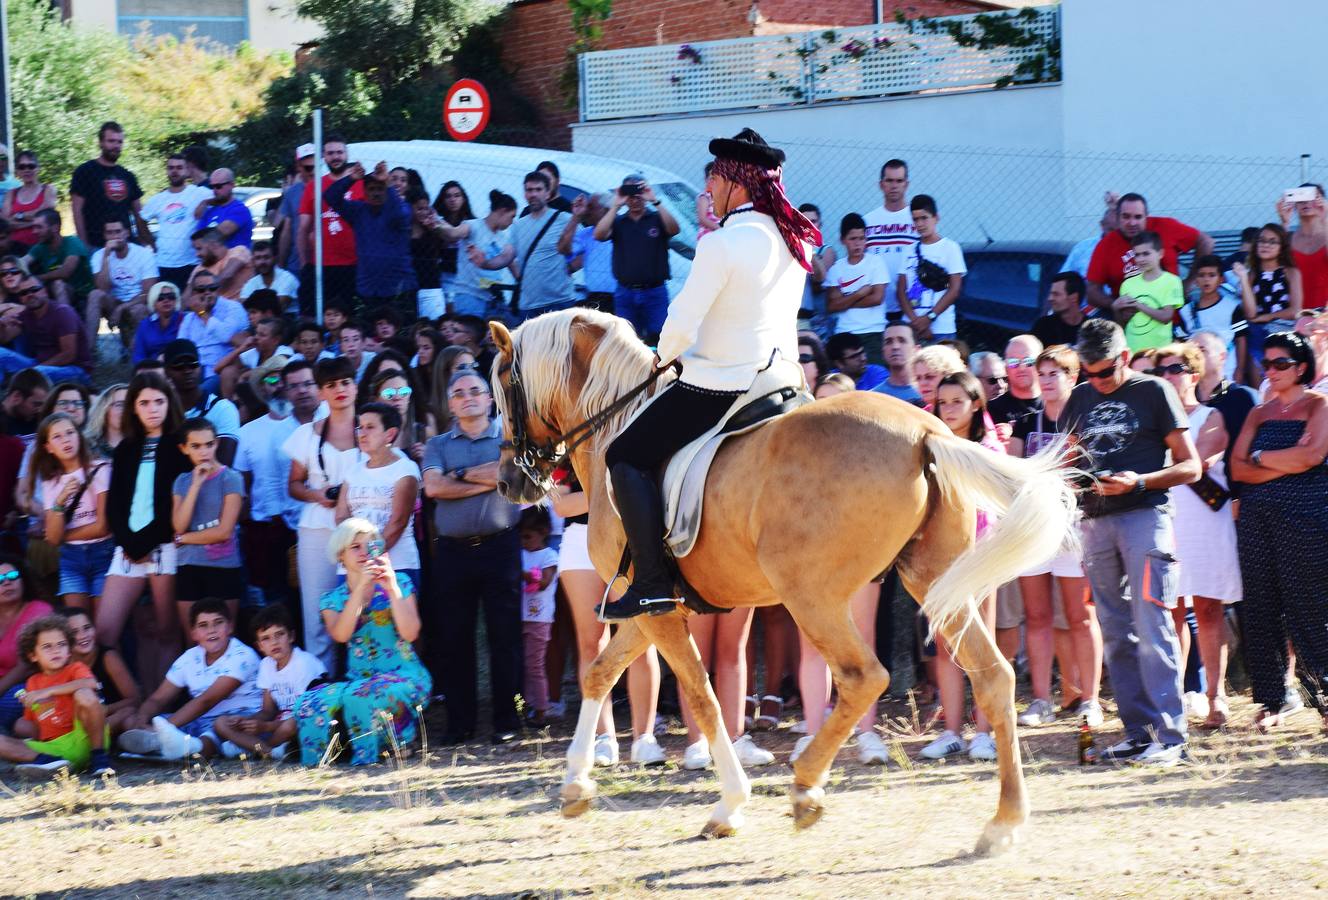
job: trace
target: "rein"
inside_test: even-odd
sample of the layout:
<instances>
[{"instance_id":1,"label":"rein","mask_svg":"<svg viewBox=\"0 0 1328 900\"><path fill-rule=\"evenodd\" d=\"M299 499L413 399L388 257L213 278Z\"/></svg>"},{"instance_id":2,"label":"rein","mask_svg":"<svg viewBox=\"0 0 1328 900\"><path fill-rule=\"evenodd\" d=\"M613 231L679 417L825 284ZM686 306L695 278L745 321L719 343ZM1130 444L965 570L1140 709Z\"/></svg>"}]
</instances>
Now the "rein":
<instances>
[{"instance_id":1,"label":"rein","mask_svg":"<svg viewBox=\"0 0 1328 900\"><path fill-rule=\"evenodd\" d=\"M506 371L509 375L509 383L513 390L511 409L512 440L502 442L502 449L512 449L514 465L532 482L547 491L552 489L552 470L562 466L576 449L597 433L608 420L652 387L663 374L671 369L680 374L682 365L676 360L669 365L655 368L646 379L599 412L565 432L561 433L543 443L535 443L526 432L526 422L529 412L515 347L513 347L511 361L499 370L499 377ZM555 426L541 415L541 421L551 431L556 431Z\"/></svg>"}]
</instances>

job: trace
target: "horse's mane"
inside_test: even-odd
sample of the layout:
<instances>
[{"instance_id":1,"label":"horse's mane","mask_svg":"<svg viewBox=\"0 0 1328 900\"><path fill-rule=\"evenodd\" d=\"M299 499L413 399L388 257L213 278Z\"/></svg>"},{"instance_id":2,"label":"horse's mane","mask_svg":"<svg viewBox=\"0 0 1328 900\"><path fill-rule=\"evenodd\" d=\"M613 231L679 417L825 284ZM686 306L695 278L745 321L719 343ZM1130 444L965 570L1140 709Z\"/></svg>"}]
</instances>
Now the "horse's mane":
<instances>
[{"instance_id":1,"label":"horse's mane","mask_svg":"<svg viewBox=\"0 0 1328 900\"><path fill-rule=\"evenodd\" d=\"M575 409L578 421L560 423L565 430L595 415L637 386L650 374L653 356L649 348L638 339L630 324L621 318L595 310L577 308L548 313L527 321L512 333L514 350L519 357L520 372L528 405L533 416L549 416L557 406L566 411L571 405L572 357L578 330L596 329L603 332L589 361L587 373ZM604 448L653 391L649 391L606 420L594 441L596 448ZM504 391L498 391L495 398L499 411L505 418L509 415Z\"/></svg>"}]
</instances>

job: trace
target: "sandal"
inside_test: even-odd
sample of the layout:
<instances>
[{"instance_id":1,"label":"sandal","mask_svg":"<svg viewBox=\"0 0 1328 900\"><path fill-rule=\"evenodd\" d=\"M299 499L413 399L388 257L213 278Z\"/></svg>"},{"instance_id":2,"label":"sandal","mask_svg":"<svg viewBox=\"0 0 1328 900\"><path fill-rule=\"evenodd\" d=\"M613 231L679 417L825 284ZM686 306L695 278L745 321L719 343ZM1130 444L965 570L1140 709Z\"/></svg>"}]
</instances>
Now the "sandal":
<instances>
[{"instance_id":1,"label":"sandal","mask_svg":"<svg viewBox=\"0 0 1328 900\"><path fill-rule=\"evenodd\" d=\"M749 731L754 729L755 725L755 718L757 714L760 703L759 698L755 695L750 695L745 697L745 713L744 717L745 729Z\"/></svg>"},{"instance_id":2,"label":"sandal","mask_svg":"<svg viewBox=\"0 0 1328 900\"><path fill-rule=\"evenodd\" d=\"M1280 727L1283 723L1283 717L1280 712L1276 712L1266 707L1262 707L1256 716L1253 723L1255 728L1261 733L1268 733Z\"/></svg>"},{"instance_id":3,"label":"sandal","mask_svg":"<svg viewBox=\"0 0 1328 900\"><path fill-rule=\"evenodd\" d=\"M761 731L770 731L778 728L782 717L784 704L781 697L769 694L760 698L760 714L755 717L752 730Z\"/></svg>"},{"instance_id":4,"label":"sandal","mask_svg":"<svg viewBox=\"0 0 1328 900\"><path fill-rule=\"evenodd\" d=\"M1210 700L1210 711L1201 726L1208 729L1221 729L1227 725L1230 711L1226 698L1220 696Z\"/></svg>"}]
</instances>

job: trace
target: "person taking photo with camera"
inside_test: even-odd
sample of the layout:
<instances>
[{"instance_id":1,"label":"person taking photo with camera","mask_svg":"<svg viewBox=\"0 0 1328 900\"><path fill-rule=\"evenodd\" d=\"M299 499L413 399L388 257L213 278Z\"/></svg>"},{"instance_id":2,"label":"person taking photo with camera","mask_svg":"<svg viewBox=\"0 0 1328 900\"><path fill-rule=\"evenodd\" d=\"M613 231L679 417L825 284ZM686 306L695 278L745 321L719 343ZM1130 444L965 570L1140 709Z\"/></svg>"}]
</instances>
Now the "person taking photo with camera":
<instances>
[{"instance_id":1,"label":"person taking photo with camera","mask_svg":"<svg viewBox=\"0 0 1328 900\"><path fill-rule=\"evenodd\" d=\"M614 193L612 202L595 226L594 239L613 242L613 275L617 282L614 304L616 314L631 322L639 337L651 344L655 343L668 313L669 241L680 232L679 225L641 174L629 174ZM626 214L618 214L625 206Z\"/></svg>"}]
</instances>

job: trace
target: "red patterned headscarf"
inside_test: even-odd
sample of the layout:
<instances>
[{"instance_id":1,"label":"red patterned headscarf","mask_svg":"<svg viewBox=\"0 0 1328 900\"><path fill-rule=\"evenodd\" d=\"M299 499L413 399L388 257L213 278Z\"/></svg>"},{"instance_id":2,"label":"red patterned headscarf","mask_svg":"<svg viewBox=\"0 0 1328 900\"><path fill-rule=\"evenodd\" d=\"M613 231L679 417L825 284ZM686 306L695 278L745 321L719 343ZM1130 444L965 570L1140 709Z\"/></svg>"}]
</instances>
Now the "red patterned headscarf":
<instances>
[{"instance_id":1,"label":"red patterned headscarf","mask_svg":"<svg viewBox=\"0 0 1328 900\"><path fill-rule=\"evenodd\" d=\"M812 271L811 257L807 250L806 243L818 248L822 243L821 233L801 212L794 208L786 196L779 169L766 169L759 165L721 157L715 160L713 171L715 175L741 186L749 192L754 210L772 217L791 254L807 272Z\"/></svg>"}]
</instances>

